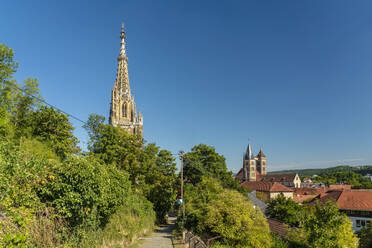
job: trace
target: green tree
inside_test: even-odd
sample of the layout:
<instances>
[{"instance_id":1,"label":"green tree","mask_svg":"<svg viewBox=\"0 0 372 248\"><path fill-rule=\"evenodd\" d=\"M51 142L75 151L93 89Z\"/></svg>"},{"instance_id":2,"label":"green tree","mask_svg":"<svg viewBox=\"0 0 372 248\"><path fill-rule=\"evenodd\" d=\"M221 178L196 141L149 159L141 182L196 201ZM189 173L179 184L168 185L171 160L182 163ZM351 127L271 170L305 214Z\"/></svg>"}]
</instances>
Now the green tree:
<instances>
[{"instance_id":1,"label":"green tree","mask_svg":"<svg viewBox=\"0 0 372 248\"><path fill-rule=\"evenodd\" d=\"M361 229L361 230L357 232L358 236L360 239L360 244L359 248L368 248L372 247L372 226L370 227Z\"/></svg>"},{"instance_id":2,"label":"green tree","mask_svg":"<svg viewBox=\"0 0 372 248\"><path fill-rule=\"evenodd\" d=\"M13 60L14 55L14 51L12 49L1 43L0 44L0 82L11 79L13 74L14 74L17 69L18 65L18 63Z\"/></svg>"},{"instance_id":3,"label":"green tree","mask_svg":"<svg viewBox=\"0 0 372 248\"><path fill-rule=\"evenodd\" d=\"M29 122L31 129L31 135L49 144L55 150L56 154L62 158L65 158L67 154L72 153L76 153L80 150L77 146L78 141L76 137L72 134L73 129L72 125L71 125L67 116L59 111L51 107L42 106L36 111L31 114Z\"/></svg>"},{"instance_id":4,"label":"green tree","mask_svg":"<svg viewBox=\"0 0 372 248\"><path fill-rule=\"evenodd\" d=\"M139 190L153 203L157 216L157 220L161 223L165 221L165 214L171 209L176 197L176 189L175 160L170 152L165 150L159 151L159 147L152 143L145 145L143 139L136 135L131 135L121 128L104 124L104 118L97 115L90 115L89 119L84 128L87 130L90 137L89 148L90 152L106 164L115 164L118 168L128 172L130 179L135 187Z\"/></svg>"},{"instance_id":5,"label":"green tree","mask_svg":"<svg viewBox=\"0 0 372 248\"><path fill-rule=\"evenodd\" d=\"M151 166L151 172L147 174L152 176L147 176L146 181L147 185L149 185L149 189L147 194L147 198L154 204L154 209L157 215L157 220L161 223L165 223L166 221L164 217L171 209L176 199L176 192L177 194L176 186L177 178L175 173L176 167L175 159L169 151L165 150L161 150L155 154L155 166Z\"/></svg>"},{"instance_id":6,"label":"green tree","mask_svg":"<svg viewBox=\"0 0 372 248\"><path fill-rule=\"evenodd\" d=\"M38 195L43 202L47 202L53 206L68 222L70 226L75 227L83 226L95 228L100 225L104 225L108 219L117 209L121 205L133 194L130 183L128 179L128 174L120 170L113 166L104 166L92 157L79 157L69 156L61 166L55 166L49 176L44 179L38 187Z\"/></svg>"},{"instance_id":7,"label":"green tree","mask_svg":"<svg viewBox=\"0 0 372 248\"><path fill-rule=\"evenodd\" d=\"M317 204L308 209L307 213L304 217L303 223L301 227L306 237L307 243L309 247L327 247L331 248L346 247L358 247L358 239L354 233L352 229L352 223L347 217L347 216L339 212L339 211L335 204L331 202L327 202L325 205Z\"/></svg>"},{"instance_id":8,"label":"green tree","mask_svg":"<svg viewBox=\"0 0 372 248\"><path fill-rule=\"evenodd\" d=\"M301 220L301 216L302 216L304 212L303 207L293 200L289 198L285 198L284 196L278 196L277 198L270 200L268 206L266 210L266 214L270 217L279 220L288 224L292 226L299 226Z\"/></svg>"},{"instance_id":9,"label":"green tree","mask_svg":"<svg viewBox=\"0 0 372 248\"><path fill-rule=\"evenodd\" d=\"M212 177L220 180L223 186L236 189L243 190L233 178L232 172L228 171L226 166L226 162L224 157L216 152L214 147L208 146L204 144L200 144L193 147L190 152L186 153L184 156L184 177L186 182L189 182L195 185L199 183L203 177Z\"/></svg>"},{"instance_id":10,"label":"green tree","mask_svg":"<svg viewBox=\"0 0 372 248\"><path fill-rule=\"evenodd\" d=\"M42 97L39 92L38 83L37 79L26 79L22 85L18 84L14 78L13 80L13 75L19 65L13 59L14 54L13 50L2 44L0 44L0 133L9 135L11 134L15 134L17 138L28 135L29 127L29 116L35 108L39 106L38 102Z\"/></svg>"},{"instance_id":11,"label":"green tree","mask_svg":"<svg viewBox=\"0 0 372 248\"><path fill-rule=\"evenodd\" d=\"M234 190L223 188L219 181L215 179L203 177L198 185L187 184L185 191L186 221L186 228L205 239L220 236L217 243L231 247L270 247L271 243L271 239L268 225L260 210L254 208L252 204L244 198L242 194Z\"/></svg>"}]
</instances>

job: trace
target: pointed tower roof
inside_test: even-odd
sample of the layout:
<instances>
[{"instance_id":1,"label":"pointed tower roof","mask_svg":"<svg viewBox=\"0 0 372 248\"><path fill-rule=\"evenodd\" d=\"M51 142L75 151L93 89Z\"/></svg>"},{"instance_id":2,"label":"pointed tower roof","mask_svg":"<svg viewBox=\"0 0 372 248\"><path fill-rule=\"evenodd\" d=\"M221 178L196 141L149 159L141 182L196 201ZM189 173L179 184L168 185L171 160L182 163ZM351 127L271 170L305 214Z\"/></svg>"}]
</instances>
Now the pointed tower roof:
<instances>
[{"instance_id":1,"label":"pointed tower roof","mask_svg":"<svg viewBox=\"0 0 372 248\"><path fill-rule=\"evenodd\" d=\"M125 45L126 45L125 39L127 38L125 34L124 25L123 23L120 34L121 43L120 41L120 52L118 58L118 66L116 79L115 84L116 89L117 87L117 92L119 95L129 99L132 97L131 94L129 79L128 70L128 59L126 53L126 49Z\"/></svg>"},{"instance_id":2,"label":"pointed tower roof","mask_svg":"<svg viewBox=\"0 0 372 248\"><path fill-rule=\"evenodd\" d=\"M249 143L247 147L247 149L245 155L245 159L249 160L247 159L253 159L253 154L252 149L250 143Z\"/></svg>"},{"instance_id":3,"label":"pointed tower roof","mask_svg":"<svg viewBox=\"0 0 372 248\"><path fill-rule=\"evenodd\" d=\"M262 148L260 148L260 150L257 156L258 157L266 157L262 150Z\"/></svg>"},{"instance_id":4,"label":"pointed tower roof","mask_svg":"<svg viewBox=\"0 0 372 248\"><path fill-rule=\"evenodd\" d=\"M126 46L125 40L127 37L125 35L124 24L122 24L122 27L120 35L121 42L120 43L121 47L120 49L120 53L118 57L118 60L127 60L126 51L125 44Z\"/></svg>"}]
</instances>

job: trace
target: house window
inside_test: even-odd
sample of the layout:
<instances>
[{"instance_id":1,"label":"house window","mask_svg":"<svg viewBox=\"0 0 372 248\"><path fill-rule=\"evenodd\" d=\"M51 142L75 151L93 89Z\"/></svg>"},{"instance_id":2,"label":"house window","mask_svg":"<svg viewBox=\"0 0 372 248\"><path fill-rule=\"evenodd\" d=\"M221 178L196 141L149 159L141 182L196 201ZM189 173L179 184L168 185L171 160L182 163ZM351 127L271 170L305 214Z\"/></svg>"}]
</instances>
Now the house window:
<instances>
[{"instance_id":1,"label":"house window","mask_svg":"<svg viewBox=\"0 0 372 248\"><path fill-rule=\"evenodd\" d=\"M366 224L365 220L361 220L361 226L364 227L366 226Z\"/></svg>"},{"instance_id":2,"label":"house window","mask_svg":"<svg viewBox=\"0 0 372 248\"><path fill-rule=\"evenodd\" d=\"M356 220L356 227L361 227L361 220Z\"/></svg>"},{"instance_id":3,"label":"house window","mask_svg":"<svg viewBox=\"0 0 372 248\"><path fill-rule=\"evenodd\" d=\"M262 164L263 165L267 164L263 161Z\"/></svg>"}]
</instances>

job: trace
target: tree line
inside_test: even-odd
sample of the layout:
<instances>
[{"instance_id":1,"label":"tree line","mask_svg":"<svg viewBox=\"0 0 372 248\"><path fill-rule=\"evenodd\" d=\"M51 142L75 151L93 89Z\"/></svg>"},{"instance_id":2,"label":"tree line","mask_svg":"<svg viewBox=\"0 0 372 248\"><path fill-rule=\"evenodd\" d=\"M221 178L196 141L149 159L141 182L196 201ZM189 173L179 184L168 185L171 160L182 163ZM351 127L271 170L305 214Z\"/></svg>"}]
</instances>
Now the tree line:
<instances>
[{"instance_id":1,"label":"tree line","mask_svg":"<svg viewBox=\"0 0 372 248\"><path fill-rule=\"evenodd\" d=\"M0 247L100 247L104 245L114 246L118 244L129 244L139 236L151 231L155 223L164 223L166 214L171 209L176 198L178 181L175 160L170 151L161 149L154 143L146 143L141 137L127 134L123 129L104 124L104 117L92 114L84 126L89 134L89 146L87 152L82 152L78 145L78 140L73 134L73 128L67 115L52 107L43 105L40 101L42 97L36 79L27 79L22 83L18 83L13 77L19 64L14 60L14 50L0 43Z\"/></svg>"}]
</instances>

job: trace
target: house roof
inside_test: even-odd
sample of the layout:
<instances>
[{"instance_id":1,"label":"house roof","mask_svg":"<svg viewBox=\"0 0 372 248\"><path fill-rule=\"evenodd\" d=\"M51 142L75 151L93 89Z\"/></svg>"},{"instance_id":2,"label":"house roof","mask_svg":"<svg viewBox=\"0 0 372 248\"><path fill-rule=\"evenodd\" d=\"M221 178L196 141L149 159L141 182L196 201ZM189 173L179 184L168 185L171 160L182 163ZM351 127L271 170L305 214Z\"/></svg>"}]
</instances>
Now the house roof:
<instances>
[{"instance_id":1,"label":"house roof","mask_svg":"<svg viewBox=\"0 0 372 248\"><path fill-rule=\"evenodd\" d=\"M302 203L303 201L315 198L318 195L296 195L296 193L293 197L293 201L294 200L299 203Z\"/></svg>"},{"instance_id":2,"label":"house roof","mask_svg":"<svg viewBox=\"0 0 372 248\"><path fill-rule=\"evenodd\" d=\"M260 149L259 153L258 153L257 157L266 157L262 150Z\"/></svg>"},{"instance_id":3,"label":"house roof","mask_svg":"<svg viewBox=\"0 0 372 248\"><path fill-rule=\"evenodd\" d=\"M243 168L241 168L235 176L235 179L243 179ZM256 181L260 181L261 180L261 176L260 172L256 170Z\"/></svg>"},{"instance_id":4,"label":"house roof","mask_svg":"<svg viewBox=\"0 0 372 248\"><path fill-rule=\"evenodd\" d=\"M286 174L268 174L262 177L261 181L266 182L293 182L297 174L295 173L290 173Z\"/></svg>"},{"instance_id":5,"label":"house roof","mask_svg":"<svg viewBox=\"0 0 372 248\"><path fill-rule=\"evenodd\" d=\"M296 188L294 189L296 194L299 195L318 195L322 193L325 193L326 189L324 188L313 188L307 187L305 188Z\"/></svg>"},{"instance_id":6,"label":"house roof","mask_svg":"<svg viewBox=\"0 0 372 248\"><path fill-rule=\"evenodd\" d=\"M351 190L352 186L353 185L329 185L329 189L332 190Z\"/></svg>"},{"instance_id":7,"label":"house roof","mask_svg":"<svg viewBox=\"0 0 372 248\"><path fill-rule=\"evenodd\" d=\"M349 210L372 211L372 192L370 191L328 191L328 192L317 197L316 199L323 203L324 203L330 200L336 201L336 205L337 205L339 209Z\"/></svg>"},{"instance_id":8,"label":"house roof","mask_svg":"<svg viewBox=\"0 0 372 248\"><path fill-rule=\"evenodd\" d=\"M242 182L240 185L244 186L249 189L252 190L268 192L293 192L293 189L287 187L279 183L275 182L254 182L244 181L246 182Z\"/></svg>"},{"instance_id":9,"label":"house roof","mask_svg":"<svg viewBox=\"0 0 372 248\"><path fill-rule=\"evenodd\" d=\"M235 176L235 178L239 179L243 179L243 168L241 168Z\"/></svg>"}]
</instances>

